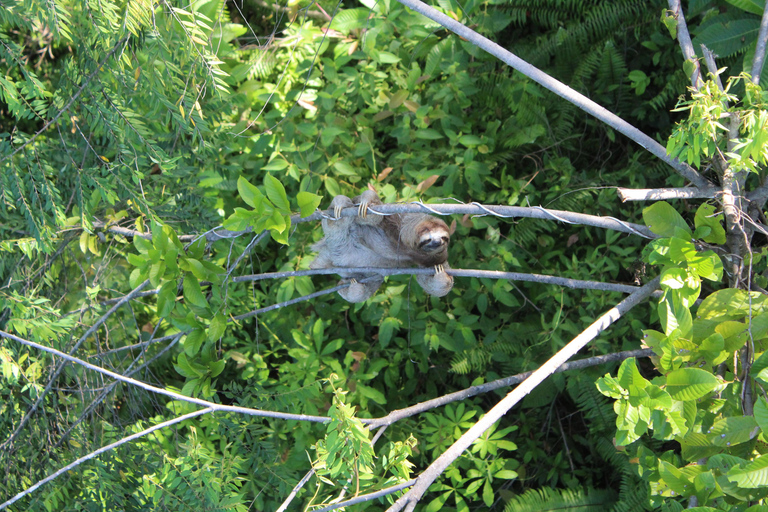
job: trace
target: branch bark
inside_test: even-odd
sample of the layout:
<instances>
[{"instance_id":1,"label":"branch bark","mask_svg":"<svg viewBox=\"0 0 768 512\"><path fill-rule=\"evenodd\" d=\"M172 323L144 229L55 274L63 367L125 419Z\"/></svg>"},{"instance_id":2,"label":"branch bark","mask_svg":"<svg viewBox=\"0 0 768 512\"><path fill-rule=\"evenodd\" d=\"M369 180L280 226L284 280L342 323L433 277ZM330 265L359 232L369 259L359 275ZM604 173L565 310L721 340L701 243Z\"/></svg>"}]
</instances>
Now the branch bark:
<instances>
[{"instance_id":1,"label":"branch bark","mask_svg":"<svg viewBox=\"0 0 768 512\"><path fill-rule=\"evenodd\" d=\"M622 202L633 201L653 201L671 199L707 199L716 197L718 191L713 187L707 189L693 188L670 188L648 189L630 189L618 187L617 192Z\"/></svg>"},{"instance_id":2,"label":"branch bark","mask_svg":"<svg viewBox=\"0 0 768 512\"><path fill-rule=\"evenodd\" d=\"M711 186L709 181L688 165L667 155L665 148L655 140L606 109L555 79L457 21L443 14L419 0L397 0L402 4L434 21L509 65L549 90L577 106L626 136L671 166L674 170L700 188L707 188Z\"/></svg>"},{"instance_id":3,"label":"branch bark","mask_svg":"<svg viewBox=\"0 0 768 512\"><path fill-rule=\"evenodd\" d=\"M752 80L754 84L759 84L760 77L764 64L766 51L766 47L768 44L768 2L764 9L757 41L756 49L751 70Z\"/></svg>"},{"instance_id":4,"label":"branch bark","mask_svg":"<svg viewBox=\"0 0 768 512\"><path fill-rule=\"evenodd\" d=\"M324 417L287 413L283 413L243 407L223 405L184 395L150 385L144 382L133 379L92 364L57 350L19 337L0 330L0 338L5 338L42 351L47 352L61 358L110 377L160 395L168 396L173 399L203 406L209 408L213 411L224 411L256 416L290 420L325 423L330 420Z\"/></svg>"},{"instance_id":5,"label":"branch bark","mask_svg":"<svg viewBox=\"0 0 768 512\"><path fill-rule=\"evenodd\" d=\"M677 38L682 52L685 59L694 63L694 70L690 78L692 87L698 90L703 83L701 76L701 68L695 53L682 9L681 4L679 0L668 0L669 9L674 13L677 24Z\"/></svg>"},{"instance_id":6,"label":"branch bark","mask_svg":"<svg viewBox=\"0 0 768 512\"><path fill-rule=\"evenodd\" d=\"M588 343L619 318L649 296L657 289L660 279L656 278L628 297L598 319L544 364L496 405L445 452L432 463L419 477L413 488L388 509L388 512L396 512L402 510L413 511L416 505L431 484L455 459L489 428L544 380Z\"/></svg>"}]
</instances>

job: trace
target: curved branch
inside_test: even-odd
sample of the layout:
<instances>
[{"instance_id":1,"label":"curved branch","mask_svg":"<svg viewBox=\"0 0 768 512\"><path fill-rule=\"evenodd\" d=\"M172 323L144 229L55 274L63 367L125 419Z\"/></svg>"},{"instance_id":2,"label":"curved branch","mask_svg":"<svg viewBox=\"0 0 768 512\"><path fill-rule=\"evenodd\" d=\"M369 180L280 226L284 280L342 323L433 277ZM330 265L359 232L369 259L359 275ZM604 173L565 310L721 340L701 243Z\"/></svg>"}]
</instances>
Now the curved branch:
<instances>
[{"instance_id":1,"label":"curved branch","mask_svg":"<svg viewBox=\"0 0 768 512\"><path fill-rule=\"evenodd\" d=\"M144 382L129 378L54 349L16 336L0 330L0 337L12 340L54 355L89 369L103 374L120 381L133 385L151 392L169 397L178 400L203 406L215 411L232 412L255 416L281 419L324 423L328 422L329 418L299 414L285 413L235 406L223 405L184 395L150 385Z\"/></svg>"},{"instance_id":2,"label":"curved branch","mask_svg":"<svg viewBox=\"0 0 768 512\"><path fill-rule=\"evenodd\" d=\"M133 434L94 451L76 460L16 495L12 498L0 504L0 510L4 509L23 497L31 493L44 484L49 482L86 461L94 458L102 453L113 449L121 445L149 434L155 431L194 417L214 412L213 407L192 412L184 415L161 423L137 433Z\"/></svg>"},{"instance_id":3,"label":"curved branch","mask_svg":"<svg viewBox=\"0 0 768 512\"><path fill-rule=\"evenodd\" d=\"M445 452L434 461L419 477L413 488L387 510L396 512L404 508L408 511L412 511L427 489L443 471L489 428L560 366L620 317L647 298L657 289L660 279L656 278L628 297L599 318L512 391L466 432Z\"/></svg>"},{"instance_id":4,"label":"curved branch","mask_svg":"<svg viewBox=\"0 0 768 512\"><path fill-rule=\"evenodd\" d=\"M690 166L668 155L665 148L655 140L627 122L591 100L533 66L457 21L443 14L419 0L397 0L402 4L434 21L492 55L551 91L628 137L672 167L676 171L697 186L706 189L712 184Z\"/></svg>"}]
</instances>

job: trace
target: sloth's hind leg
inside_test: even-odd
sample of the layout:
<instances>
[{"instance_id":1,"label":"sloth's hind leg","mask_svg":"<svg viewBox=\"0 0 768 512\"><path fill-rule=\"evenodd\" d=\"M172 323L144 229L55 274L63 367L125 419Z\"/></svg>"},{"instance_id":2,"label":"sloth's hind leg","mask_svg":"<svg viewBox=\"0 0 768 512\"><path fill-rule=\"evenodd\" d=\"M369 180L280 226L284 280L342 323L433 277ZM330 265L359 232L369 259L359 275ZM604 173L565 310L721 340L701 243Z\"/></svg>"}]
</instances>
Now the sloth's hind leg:
<instances>
[{"instance_id":1,"label":"sloth's hind leg","mask_svg":"<svg viewBox=\"0 0 768 512\"><path fill-rule=\"evenodd\" d=\"M340 284L350 283L348 287L338 291L340 296L349 302L354 303L364 302L369 298L374 295L378 288L383 282L383 276L377 276L365 282L359 282L355 279L341 279Z\"/></svg>"}]
</instances>

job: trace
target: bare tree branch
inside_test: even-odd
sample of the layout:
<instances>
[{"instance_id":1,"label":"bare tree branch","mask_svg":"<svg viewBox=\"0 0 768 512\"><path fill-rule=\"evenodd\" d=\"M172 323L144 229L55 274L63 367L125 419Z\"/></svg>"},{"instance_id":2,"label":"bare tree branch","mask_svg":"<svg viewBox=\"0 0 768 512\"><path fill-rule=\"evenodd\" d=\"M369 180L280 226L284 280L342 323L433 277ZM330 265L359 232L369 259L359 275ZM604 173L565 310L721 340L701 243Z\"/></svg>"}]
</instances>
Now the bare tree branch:
<instances>
[{"instance_id":1,"label":"bare tree branch","mask_svg":"<svg viewBox=\"0 0 768 512\"><path fill-rule=\"evenodd\" d=\"M693 87L698 90L703 83L700 64L696 56L685 19L680 0L668 0L668 4L676 19L677 23L677 38L684 57L687 61L691 61L694 65L694 70L690 78Z\"/></svg>"},{"instance_id":2,"label":"bare tree branch","mask_svg":"<svg viewBox=\"0 0 768 512\"><path fill-rule=\"evenodd\" d=\"M318 509L312 511L314 512L328 512L337 509L368 501L394 493L409 487L415 484L416 480L413 479L397 485L389 487L373 493L358 496L354 498Z\"/></svg>"},{"instance_id":3,"label":"bare tree branch","mask_svg":"<svg viewBox=\"0 0 768 512\"><path fill-rule=\"evenodd\" d=\"M702 44L701 46L702 52L707 69L709 74L711 74L714 78L717 86L720 91L724 91L724 88L722 82L715 59L714 53ZM725 104L727 109L728 104L727 100Z\"/></svg>"},{"instance_id":4,"label":"bare tree branch","mask_svg":"<svg viewBox=\"0 0 768 512\"><path fill-rule=\"evenodd\" d=\"M184 395L150 385L144 382L129 378L59 351L19 337L0 330L0 336L60 357L68 361L73 362L91 370L98 372L120 381L133 385L151 392L169 397L178 400L203 406L215 411L221 411L238 413L255 416L291 420L325 423L330 420L324 417L269 411L236 406L232 406L217 404L204 400Z\"/></svg>"},{"instance_id":5,"label":"bare tree branch","mask_svg":"<svg viewBox=\"0 0 768 512\"><path fill-rule=\"evenodd\" d=\"M648 189L631 189L618 187L617 192L622 202L633 201L641 201L675 199L707 199L716 197L718 191L713 187L708 189L692 188L670 188Z\"/></svg>"},{"instance_id":6,"label":"bare tree branch","mask_svg":"<svg viewBox=\"0 0 768 512\"><path fill-rule=\"evenodd\" d=\"M397 0L402 4L438 23L478 47L503 61L511 67L605 123L631 139L666 163L695 185L705 189L711 186L709 181L688 165L667 155L665 148L655 140L603 107L558 81L491 41L457 21L443 14L419 0Z\"/></svg>"},{"instance_id":7,"label":"bare tree branch","mask_svg":"<svg viewBox=\"0 0 768 512\"><path fill-rule=\"evenodd\" d=\"M644 226L639 224L624 221L611 217L606 217L559 210L546 209L542 207L521 207L498 205L483 205L478 203L462 204L427 204L420 202L381 204L368 208L368 213L384 215L400 213L427 213L439 215L453 215L457 214L470 215L481 217L489 215L504 218L533 218L545 220L555 220L569 224L584 225L614 230L653 239L659 238ZM333 215L332 211L317 211L311 215L302 218L297 214L291 217L292 224L316 221ZM210 231L218 239L229 239L251 232L251 229L240 231L231 231L217 228ZM140 236L146 238L151 238L151 233L141 233L123 228L120 232L123 236ZM342 217L358 216L358 207L344 208L341 212ZM709 187L714 191L714 187Z\"/></svg>"},{"instance_id":8,"label":"bare tree branch","mask_svg":"<svg viewBox=\"0 0 768 512\"><path fill-rule=\"evenodd\" d=\"M395 512L402 510L412 511L427 489L442 472L478 438L507 412L557 369L600 333L628 311L651 295L658 287L660 279L656 278L628 297L598 319L544 364L496 405L445 452L434 461L419 477L413 488L396 502L388 511Z\"/></svg>"},{"instance_id":9,"label":"bare tree branch","mask_svg":"<svg viewBox=\"0 0 768 512\"><path fill-rule=\"evenodd\" d=\"M640 288L629 285L580 280L544 275L486 270L462 269L452 269L445 269L447 274L457 277L470 277L535 282L556 285L574 289L587 289L625 293L632 293ZM257 281L267 279L275 279L313 275L324 275L346 273L375 274L383 276L400 275L427 275L434 274L435 270L431 268L389 268L367 267L337 267L333 268L277 272L240 276L232 280L236 282Z\"/></svg>"},{"instance_id":10,"label":"bare tree branch","mask_svg":"<svg viewBox=\"0 0 768 512\"><path fill-rule=\"evenodd\" d=\"M766 46L768 43L768 2L764 9L760 26L755 53L751 70L752 80L754 84L759 84L760 76L763 69L766 51Z\"/></svg>"},{"instance_id":11,"label":"bare tree branch","mask_svg":"<svg viewBox=\"0 0 768 512\"><path fill-rule=\"evenodd\" d=\"M76 460L16 495L12 498L0 504L0 511L6 508L23 497L31 493L41 486L74 468L86 461L92 459L105 452L113 449L121 445L149 434L155 431L198 416L214 412L214 408L207 408L183 415L161 423L137 433L133 434L92 452Z\"/></svg>"}]
</instances>

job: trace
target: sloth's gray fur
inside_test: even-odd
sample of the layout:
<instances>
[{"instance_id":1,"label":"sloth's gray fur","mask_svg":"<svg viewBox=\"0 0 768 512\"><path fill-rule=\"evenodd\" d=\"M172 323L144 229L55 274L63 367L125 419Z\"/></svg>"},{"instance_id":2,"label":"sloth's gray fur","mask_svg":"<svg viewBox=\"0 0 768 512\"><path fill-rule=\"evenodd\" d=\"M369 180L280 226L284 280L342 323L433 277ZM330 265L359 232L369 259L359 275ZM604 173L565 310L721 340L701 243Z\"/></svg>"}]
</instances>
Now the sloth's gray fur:
<instances>
[{"instance_id":1,"label":"sloth's gray fur","mask_svg":"<svg viewBox=\"0 0 768 512\"><path fill-rule=\"evenodd\" d=\"M331 203L331 210L349 207L362 203L361 215L356 217L344 217L338 220L323 219L324 238L312 247L318 253L310 268L315 269L338 267L369 267L398 268L414 266L427 267L436 267L435 275L417 275L416 280L428 294L444 297L453 287L453 279L442 270L449 267L447 263L447 251L450 238L449 228L442 220L423 213L398 214L382 216L371 213L364 215L365 206L383 204L375 191L368 190L353 199L342 195L336 196ZM361 284L355 280L364 278L363 274L340 272L342 283L353 281L350 287L338 292L348 302L363 302L373 295L383 281L383 276Z\"/></svg>"}]
</instances>

